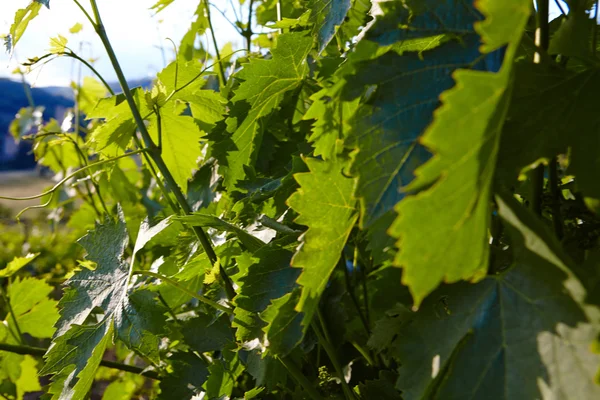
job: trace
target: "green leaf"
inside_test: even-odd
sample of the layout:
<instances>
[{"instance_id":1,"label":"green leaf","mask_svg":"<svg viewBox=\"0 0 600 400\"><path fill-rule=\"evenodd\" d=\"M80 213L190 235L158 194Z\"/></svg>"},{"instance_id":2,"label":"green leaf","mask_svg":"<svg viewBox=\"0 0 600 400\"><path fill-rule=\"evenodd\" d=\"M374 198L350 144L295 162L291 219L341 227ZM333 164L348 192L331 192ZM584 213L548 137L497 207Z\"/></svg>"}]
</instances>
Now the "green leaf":
<instances>
[{"instance_id":1,"label":"green leaf","mask_svg":"<svg viewBox=\"0 0 600 400\"><path fill-rule=\"evenodd\" d=\"M361 398L368 399L393 400L401 400L402 398L401 394L394 386L395 381L398 377L394 374L386 371L381 371L379 379L367 381L358 385L359 387Z\"/></svg>"},{"instance_id":2,"label":"green leaf","mask_svg":"<svg viewBox=\"0 0 600 400\"><path fill-rule=\"evenodd\" d=\"M104 119L105 121L94 128L88 140L92 147L97 151L108 157L113 157L124 153L136 129L136 125L129 107L124 95L121 94L101 99L94 108L87 116L88 119Z\"/></svg>"},{"instance_id":3,"label":"green leaf","mask_svg":"<svg viewBox=\"0 0 600 400\"><path fill-rule=\"evenodd\" d=\"M311 18L315 24L315 28L318 44L318 49L320 53L329 43L333 38L337 29L344 21L348 12L351 7L351 0L311 0L309 6L312 11L311 14Z\"/></svg>"},{"instance_id":4,"label":"green leaf","mask_svg":"<svg viewBox=\"0 0 600 400\"><path fill-rule=\"evenodd\" d=\"M161 145L161 156L179 187L185 192L187 192L188 182L192 177L194 171L198 169L198 161L202 155L200 140L204 135L195 123L193 118L188 116L182 115L184 108L177 104L173 106L168 105L162 108L160 112L160 120L154 115L150 118L151 124L148 129L153 140L156 145Z\"/></svg>"},{"instance_id":5,"label":"green leaf","mask_svg":"<svg viewBox=\"0 0 600 400\"><path fill-rule=\"evenodd\" d=\"M257 312L261 312L269 305L272 300L279 298L293 290L296 285L296 280L300 272L298 269L292 268L290 264L293 253L288 250L277 247L278 246L270 245L257 250L252 256L253 263L248 267L248 272L246 276L240 279L241 289L235 299L236 305L250 311Z\"/></svg>"},{"instance_id":6,"label":"green leaf","mask_svg":"<svg viewBox=\"0 0 600 400\"><path fill-rule=\"evenodd\" d=\"M156 14L157 13L163 10L175 1L176 0L160 0L151 7L149 8L152 10L156 10Z\"/></svg>"},{"instance_id":7,"label":"green leaf","mask_svg":"<svg viewBox=\"0 0 600 400\"><path fill-rule=\"evenodd\" d=\"M21 332L29 334L37 338L51 338L55 330L54 325L59 317L56 301L47 297L55 290L43 280L31 278L26 278L22 280L17 278L9 287L7 292L10 300L11 307ZM12 318L9 318L9 326L13 325Z\"/></svg>"},{"instance_id":8,"label":"green leaf","mask_svg":"<svg viewBox=\"0 0 600 400\"><path fill-rule=\"evenodd\" d=\"M215 320L210 316L205 314L201 314L196 317L183 321L180 331L184 338L186 344L188 344L192 350L200 354L212 351L219 351L234 343L233 331L230 326L227 314Z\"/></svg>"},{"instance_id":9,"label":"green leaf","mask_svg":"<svg viewBox=\"0 0 600 400\"><path fill-rule=\"evenodd\" d=\"M161 392L157 400L186 399L190 399L195 395L199 395L203 389L201 388L207 379L209 374L207 366L202 359L190 352L191 353L176 353L169 359L172 369L172 373L168 374L160 383L160 388Z\"/></svg>"},{"instance_id":10,"label":"green leaf","mask_svg":"<svg viewBox=\"0 0 600 400\"><path fill-rule=\"evenodd\" d=\"M52 394L52 400L74 400L85 399L91 386L107 345L110 343L113 332L112 322L105 321L94 325L81 326L75 325L63 335L55 337L52 346L46 354L46 362L39 374L44 375L55 373L53 380L47 393Z\"/></svg>"},{"instance_id":11,"label":"green leaf","mask_svg":"<svg viewBox=\"0 0 600 400\"><path fill-rule=\"evenodd\" d=\"M597 154L600 149L600 117L594 105L597 93L600 88L600 68L591 68L579 73L570 72L558 66L547 63L540 64L518 63L516 69L515 91L502 138L498 166L500 178L511 184L523 169L542 158L549 159L558 154L567 153L570 147L570 162L566 173L575 175L578 187L587 197L600 198L600 189L596 178L600 168L600 159Z\"/></svg>"},{"instance_id":12,"label":"green leaf","mask_svg":"<svg viewBox=\"0 0 600 400\"><path fill-rule=\"evenodd\" d=\"M598 333L598 310L584 304L585 291L579 281L556 266L523 249L513 268L501 275L489 277L476 285L464 283L441 287L424 301L419 311L403 323L399 339L392 346L393 353L402 363L397 388L403 391L403 398L488 398L509 399L556 398L591 399L600 396L600 387L594 384L593 379L600 357L590 352L590 345ZM514 237L519 247L528 237Z\"/></svg>"},{"instance_id":13,"label":"green leaf","mask_svg":"<svg viewBox=\"0 0 600 400\"><path fill-rule=\"evenodd\" d=\"M0 270L0 278L6 278L12 276L22 268L26 266L37 257L40 253L29 253L24 257L16 257L10 262L8 264L4 269Z\"/></svg>"},{"instance_id":14,"label":"green leaf","mask_svg":"<svg viewBox=\"0 0 600 400\"><path fill-rule=\"evenodd\" d=\"M179 48L179 57L185 60L190 60L194 57L195 43L198 35L203 35L209 27L209 22L205 8L207 3L200 1L195 12L196 19L192 23L189 30L182 38ZM171 2L174 0L161 0L161 2Z\"/></svg>"},{"instance_id":15,"label":"green leaf","mask_svg":"<svg viewBox=\"0 0 600 400\"><path fill-rule=\"evenodd\" d=\"M296 310L305 313L303 325L307 327L317 306L321 295L327 284L329 277L339 260L349 235L357 220L356 201L352 195L354 188L354 179L347 178L343 174L344 163L339 158L326 162L308 158L304 160L311 172L293 175L301 187L287 200L288 205L300 215L295 222L308 227L307 232L302 236L301 245L292 260L292 265L303 270L297 282L302 286L302 294Z\"/></svg>"},{"instance_id":16,"label":"green leaf","mask_svg":"<svg viewBox=\"0 0 600 400\"><path fill-rule=\"evenodd\" d=\"M269 324L262 329L265 333L268 344L267 348L269 353L283 357L290 353L301 341L303 337L303 330L302 323L305 318L303 314L296 311L296 305L300 299L300 288L295 290L278 299L272 301L271 305L261 314L261 318Z\"/></svg>"},{"instance_id":17,"label":"green leaf","mask_svg":"<svg viewBox=\"0 0 600 400\"><path fill-rule=\"evenodd\" d=\"M61 314L52 346L46 355L46 362L42 374L56 374L52 388L58 399L82 399L90 388L97 366L112 335L121 340L130 348L154 361L158 360L159 339L156 335L164 330L164 311L156 302L153 295L146 291L137 291L129 295L128 288L130 281L130 268L123 258L128 241L128 235L123 214L120 212L119 219L115 221L110 219L103 225L97 225L95 229L78 241L88 252L86 259L96 264L96 270L83 269L67 281L68 288L60 302ZM102 319L94 325L83 325L96 307L104 312ZM88 362L90 358L98 361Z\"/></svg>"},{"instance_id":18,"label":"green leaf","mask_svg":"<svg viewBox=\"0 0 600 400\"><path fill-rule=\"evenodd\" d=\"M83 25L80 23L75 23L69 30L69 31L71 34L75 34L79 33L83 29Z\"/></svg>"},{"instance_id":19,"label":"green leaf","mask_svg":"<svg viewBox=\"0 0 600 400\"><path fill-rule=\"evenodd\" d=\"M42 2L38 1L32 1L27 8L18 10L15 15L14 21L10 28L10 46L7 46L9 52L12 51L17 44L27 28L28 24L38 15L41 8ZM45 5L49 8L49 0L46 0Z\"/></svg>"},{"instance_id":20,"label":"green leaf","mask_svg":"<svg viewBox=\"0 0 600 400\"><path fill-rule=\"evenodd\" d=\"M15 383L17 391L17 399L22 400L25 393L34 392L40 391L42 388L39 381L37 376L38 372L37 366L38 362L32 356L27 355L23 357L23 360L20 365L21 372L21 376Z\"/></svg>"},{"instance_id":21,"label":"green leaf","mask_svg":"<svg viewBox=\"0 0 600 400\"><path fill-rule=\"evenodd\" d=\"M234 103L245 101L252 107L242 121L231 117L227 120L228 132L232 135L221 145L227 150L226 161L226 172L223 172L225 186L230 190L235 188L235 184L246 176L243 166L254 166L262 140L262 130L259 125L260 119L271 113L282 101L285 93L297 88L308 73L308 64L305 59L312 47L312 40L301 33L289 33L278 36L276 48L272 50L272 60L252 59L235 77L243 81L235 92L233 99Z\"/></svg>"},{"instance_id":22,"label":"green leaf","mask_svg":"<svg viewBox=\"0 0 600 400\"><path fill-rule=\"evenodd\" d=\"M61 35L59 35L55 38L51 38L50 41L50 50L49 50L51 54L61 54L65 52L67 48L68 39Z\"/></svg>"},{"instance_id":23,"label":"green leaf","mask_svg":"<svg viewBox=\"0 0 600 400\"><path fill-rule=\"evenodd\" d=\"M399 216L390 229L390 235L400 239L397 244L400 250L395 259L395 264L404 268L403 281L410 289L417 306L441 281L454 282L463 279L479 280L483 278L487 270L489 254L488 229L490 218L491 189L502 126L509 103L511 87L511 69L515 52L528 16L528 6L516 7L524 4L524 0L515 0L504 3L507 7L524 11L510 20L511 29L501 28L506 34L503 42L509 45L502 68L498 73L461 70L454 72L456 86L441 96L443 105L436 113L435 119L420 141L435 154L430 161L416 171L417 178L406 190L426 189L400 202L396 208ZM488 0L476 3L491 21L495 20L494 14L486 14L497 10ZM492 48L498 45L499 38L483 36L483 40ZM489 31L496 32L494 27L486 24L482 35Z\"/></svg>"},{"instance_id":24,"label":"green leaf","mask_svg":"<svg viewBox=\"0 0 600 400\"><path fill-rule=\"evenodd\" d=\"M480 38L472 26L480 19L476 10L460 1L437 2L430 1L414 5L413 15L399 2L385 2L380 5L384 11L367 30L357 50L367 53L380 50L369 41L392 48L396 46L400 52L410 49L422 50L440 41L440 35L455 34L460 40L452 40L421 54L410 53L401 56L394 52L389 52L374 60L357 62L355 74L346 77L345 100L355 98L367 88L373 88L368 100L359 109L352 121L352 131L346 145L358 149L351 170L352 174L358 177L356 192L361 204L361 226L367 228L392 209L406 194L406 188L413 179L415 169L429 159L430 153L421 143L420 138L433 120L434 112L440 105L439 95L456 84L451 74L459 68L471 68L476 70L497 69L499 54L494 53L484 57L479 52ZM398 23L407 25L406 29L397 29ZM360 60L365 56L357 52L356 57ZM439 20L440 14L447 18ZM413 82L424 82L417 86Z\"/></svg>"}]
</instances>

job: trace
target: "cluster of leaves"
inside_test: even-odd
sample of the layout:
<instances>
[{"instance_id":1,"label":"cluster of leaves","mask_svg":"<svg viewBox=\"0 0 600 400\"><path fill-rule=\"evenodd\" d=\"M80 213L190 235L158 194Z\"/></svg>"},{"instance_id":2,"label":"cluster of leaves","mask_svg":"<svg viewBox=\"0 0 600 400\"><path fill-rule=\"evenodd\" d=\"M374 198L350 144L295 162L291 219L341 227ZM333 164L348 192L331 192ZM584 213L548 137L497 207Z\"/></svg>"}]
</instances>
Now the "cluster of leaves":
<instances>
[{"instance_id":1,"label":"cluster of leaves","mask_svg":"<svg viewBox=\"0 0 600 400\"><path fill-rule=\"evenodd\" d=\"M43 279L11 277L26 260L15 259L0 275L6 282L4 331L0 331L2 393L19 398L42 387L33 374L52 376L44 390L51 399L84 399L101 379L112 381L103 397L291 399L599 398L600 335L600 187L597 182L600 137L593 97L600 80L594 1L570 0L565 14L550 23L525 0L412 0L371 2L367 0L245 0L247 20L234 23L248 47L243 57L229 45L211 52L196 43L199 35L212 33L209 1L200 1L190 30L183 39L176 59L158 74L151 89L129 89L103 29L96 1L92 0L89 19L102 40L121 82L121 95L91 77L75 85L77 106L63 122L38 123L32 139L37 160L63 178L41 201L54 209L50 218L89 232L78 241L87 256L66 272L64 290L58 304L48 296L51 288ZM33 1L28 9L19 11L6 44L15 45L44 2ZM31 61L30 66L50 57L78 57L62 35L52 41L50 54ZM25 342L42 346L53 336L43 361L31 357ZM153 8L159 13L174 0L160 0ZM64 211L75 199L82 206L74 213Z\"/></svg>"}]
</instances>

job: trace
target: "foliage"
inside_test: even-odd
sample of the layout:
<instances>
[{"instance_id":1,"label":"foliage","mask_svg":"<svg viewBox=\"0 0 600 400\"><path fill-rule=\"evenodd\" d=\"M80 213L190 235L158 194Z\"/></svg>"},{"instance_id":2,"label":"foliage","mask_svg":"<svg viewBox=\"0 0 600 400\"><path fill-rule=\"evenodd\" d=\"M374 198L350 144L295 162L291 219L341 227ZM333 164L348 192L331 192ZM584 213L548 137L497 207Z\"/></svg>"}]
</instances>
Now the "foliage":
<instances>
[{"instance_id":1,"label":"foliage","mask_svg":"<svg viewBox=\"0 0 600 400\"><path fill-rule=\"evenodd\" d=\"M597 28L590 16L597 2L570 0L568 14L550 22L528 0L480 0L328 1L240 0L239 21L232 21L247 48L234 53L232 44L210 49L197 44L198 35L214 35L209 1L200 1L174 60L156 77L151 88L129 88L104 28L96 0L80 3L112 62L122 88L116 94L99 74L73 83L76 106L63 121L43 121L34 103L21 110L10 131L21 140L32 140L36 160L56 174L56 184L37 197L51 212L27 223L47 226L42 230L7 223L1 234L0 396L20 399L33 392L51 399L113 398L298 399L595 399L600 397L600 249L599 122L594 99L598 86ZM18 12L5 43L11 52L39 12L49 12L50 1L34 1ZM69 46L70 37L59 35L50 40L50 53L27 62L29 67L61 56L83 61ZM158 14L174 1L161 0L151 8ZM83 28L75 24L71 36Z\"/></svg>"}]
</instances>

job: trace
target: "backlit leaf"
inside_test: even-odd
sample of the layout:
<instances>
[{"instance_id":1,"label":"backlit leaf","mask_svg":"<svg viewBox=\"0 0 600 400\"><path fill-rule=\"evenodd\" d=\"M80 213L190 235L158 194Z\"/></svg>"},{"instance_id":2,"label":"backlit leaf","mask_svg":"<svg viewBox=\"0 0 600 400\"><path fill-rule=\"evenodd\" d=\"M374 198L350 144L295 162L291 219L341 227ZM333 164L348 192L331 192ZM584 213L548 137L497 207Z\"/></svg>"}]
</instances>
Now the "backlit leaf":
<instances>
[{"instance_id":1,"label":"backlit leaf","mask_svg":"<svg viewBox=\"0 0 600 400\"><path fill-rule=\"evenodd\" d=\"M302 286L302 293L296 310L305 313L304 325L308 326L330 275L340 259L343 249L348 237L358 218L355 207L356 201L352 195L354 187L354 180L348 178L341 173L344 166L342 160L336 159L325 162L309 158L304 159L311 172L294 175L300 187L287 201L290 207L300 214L295 222L309 227L301 240L301 245L292 259L292 265L303 270L297 282Z\"/></svg>"}]
</instances>

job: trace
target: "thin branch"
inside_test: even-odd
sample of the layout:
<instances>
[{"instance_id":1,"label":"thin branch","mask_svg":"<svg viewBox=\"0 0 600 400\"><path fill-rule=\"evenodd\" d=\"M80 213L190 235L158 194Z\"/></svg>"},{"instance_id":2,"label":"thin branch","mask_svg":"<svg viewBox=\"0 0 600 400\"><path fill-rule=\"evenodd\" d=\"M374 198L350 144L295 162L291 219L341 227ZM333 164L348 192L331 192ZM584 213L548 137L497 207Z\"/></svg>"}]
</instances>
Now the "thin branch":
<instances>
[{"instance_id":1,"label":"thin branch","mask_svg":"<svg viewBox=\"0 0 600 400\"><path fill-rule=\"evenodd\" d=\"M111 361L105 360L100 361L100 366L141 375L148 378L156 380L160 380L162 378L154 371L146 371L142 368L134 366ZM37 347L18 345L13 345L5 343L0 343L0 351L5 351L17 354L34 356L39 357L44 357L48 349Z\"/></svg>"},{"instance_id":2,"label":"thin branch","mask_svg":"<svg viewBox=\"0 0 600 400\"><path fill-rule=\"evenodd\" d=\"M14 323L15 330L17 331L17 337L18 341L22 344L24 343L23 335L19 325L15 314L9 299L5 292L3 287L0 287L0 294L6 305Z\"/></svg>"},{"instance_id":3,"label":"thin branch","mask_svg":"<svg viewBox=\"0 0 600 400\"><path fill-rule=\"evenodd\" d=\"M320 310L317 308L317 315L323 331L321 331L314 320L310 325L317 336L319 343L323 347L335 369L339 379L346 398L348 400L355 400L356 397L346 381L345 378L342 367L337 357L336 351L331 342L327 329L325 321Z\"/></svg>"},{"instance_id":4,"label":"thin branch","mask_svg":"<svg viewBox=\"0 0 600 400\"><path fill-rule=\"evenodd\" d=\"M55 192L58 188L78 174L82 172L91 168L115 161L119 159L142 153L148 151L145 149L130 152L123 155L93 163L79 169L68 175L56 184L50 189L40 194L26 197L16 197L0 196L0 199L7 200L21 201L37 199L51 194Z\"/></svg>"},{"instance_id":5,"label":"thin branch","mask_svg":"<svg viewBox=\"0 0 600 400\"><path fill-rule=\"evenodd\" d=\"M96 24L90 15L87 11L80 3L78 0L73 0L74 2L80 9L95 29Z\"/></svg>"},{"instance_id":6,"label":"thin branch","mask_svg":"<svg viewBox=\"0 0 600 400\"><path fill-rule=\"evenodd\" d=\"M181 285L175 281L170 278L166 276L149 271L133 271L131 275L138 275L149 276L154 278L159 279L179 290L196 299L208 305L229 315L233 315L233 310L216 302L205 297L197 294Z\"/></svg>"},{"instance_id":7,"label":"thin branch","mask_svg":"<svg viewBox=\"0 0 600 400\"><path fill-rule=\"evenodd\" d=\"M218 60L219 73L221 81L224 86L227 82L225 75L224 68L221 61L221 58L214 30L210 13L210 8L208 0L204 0L205 4L206 16L209 24L209 28L211 35L212 41L215 49L215 53Z\"/></svg>"},{"instance_id":8,"label":"thin branch","mask_svg":"<svg viewBox=\"0 0 600 400\"><path fill-rule=\"evenodd\" d=\"M285 368L292 377L304 390L313 400L321 400L322 397L302 372L295 364L292 360L287 357L283 358L277 357L277 358Z\"/></svg>"}]
</instances>

